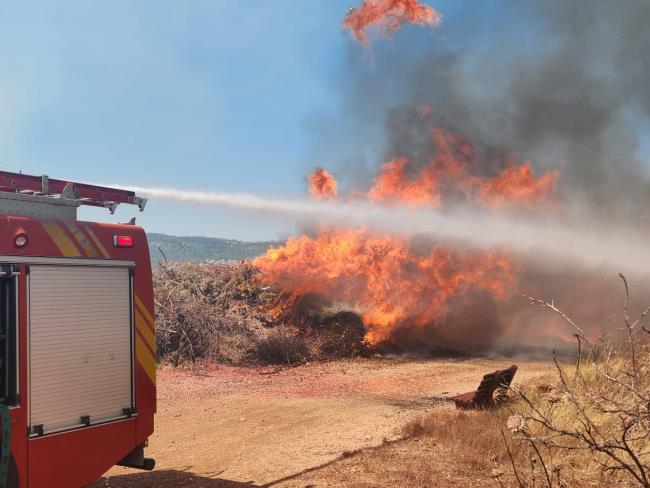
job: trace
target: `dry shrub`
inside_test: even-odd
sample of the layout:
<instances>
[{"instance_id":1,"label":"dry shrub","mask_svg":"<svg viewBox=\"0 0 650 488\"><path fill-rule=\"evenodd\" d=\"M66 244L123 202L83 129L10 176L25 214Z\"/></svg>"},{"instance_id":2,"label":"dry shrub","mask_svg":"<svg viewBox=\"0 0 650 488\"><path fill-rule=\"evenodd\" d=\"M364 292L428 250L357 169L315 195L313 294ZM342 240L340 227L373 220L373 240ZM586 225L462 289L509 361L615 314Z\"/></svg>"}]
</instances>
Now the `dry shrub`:
<instances>
[{"instance_id":1,"label":"dry shrub","mask_svg":"<svg viewBox=\"0 0 650 488\"><path fill-rule=\"evenodd\" d=\"M238 267L222 265L203 266L189 263L159 265L154 273L154 285L156 304L156 335L159 359L178 364L199 359L206 359L233 364L245 362L254 352L263 328L263 318L257 311L256 306L265 300L264 290L252 281L254 270L249 264Z\"/></svg>"},{"instance_id":2,"label":"dry shrub","mask_svg":"<svg viewBox=\"0 0 650 488\"><path fill-rule=\"evenodd\" d=\"M156 334L159 360L177 365L200 360L206 360L231 364L253 364L260 363L293 364L366 354L369 350L364 338L365 328L358 316L351 314L339 314L327 319L311 317L308 312L305 299L276 293L257 279L257 269L248 262L237 264L168 263L159 265L154 271L154 289L156 304Z\"/></svg>"},{"instance_id":3,"label":"dry shrub","mask_svg":"<svg viewBox=\"0 0 650 488\"><path fill-rule=\"evenodd\" d=\"M580 368L556 363L556 376L542 388L528 388L517 392L521 400L517 408L520 418L515 421L520 424L513 429L515 444L531 449L542 467L546 467L551 482L547 486L554 487L569 483L574 486L576 479L597 480L605 486L616 484L650 487L650 349L646 341L635 340L636 344L634 367L630 349L608 346L606 356L583 361Z\"/></svg>"},{"instance_id":4,"label":"dry shrub","mask_svg":"<svg viewBox=\"0 0 650 488\"><path fill-rule=\"evenodd\" d=\"M576 332L578 350L575 364L570 366L555 361L555 377L544 387L517 391L521 403L519 415L513 416L509 425L515 434L515 440L532 450L542 469L547 487L563 486L570 477L588 477L609 486L615 484L650 488L650 331L643 324L650 307L636 321L631 321L628 312L629 293L627 281L621 274L626 293L622 327L623 335L597 343L590 342L576 324L553 304L531 297L532 302L559 313ZM524 477L518 486L526 486Z\"/></svg>"},{"instance_id":5,"label":"dry shrub","mask_svg":"<svg viewBox=\"0 0 650 488\"><path fill-rule=\"evenodd\" d=\"M263 362L274 364L299 364L309 361L308 347L299 335L291 332L284 328L272 330L259 344L257 350L257 357Z\"/></svg>"}]
</instances>

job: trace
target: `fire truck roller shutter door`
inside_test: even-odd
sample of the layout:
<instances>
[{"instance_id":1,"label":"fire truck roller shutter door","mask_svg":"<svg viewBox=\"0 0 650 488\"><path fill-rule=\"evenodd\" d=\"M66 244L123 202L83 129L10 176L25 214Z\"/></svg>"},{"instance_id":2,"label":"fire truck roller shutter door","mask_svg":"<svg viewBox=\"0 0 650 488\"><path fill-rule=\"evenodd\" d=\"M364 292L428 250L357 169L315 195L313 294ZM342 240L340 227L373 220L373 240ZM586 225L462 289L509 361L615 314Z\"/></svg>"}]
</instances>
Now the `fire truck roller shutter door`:
<instances>
[{"instance_id":1,"label":"fire truck roller shutter door","mask_svg":"<svg viewBox=\"0 0 650 488\"><path fill-rule=\"evenodd\" d=\"M65 266L35 265L30 268L29 290L29 349L30 433L41 435L122 418L133 407L132 380L132 306L129 268L120 267Z\"/></svg>"}]
</instances>

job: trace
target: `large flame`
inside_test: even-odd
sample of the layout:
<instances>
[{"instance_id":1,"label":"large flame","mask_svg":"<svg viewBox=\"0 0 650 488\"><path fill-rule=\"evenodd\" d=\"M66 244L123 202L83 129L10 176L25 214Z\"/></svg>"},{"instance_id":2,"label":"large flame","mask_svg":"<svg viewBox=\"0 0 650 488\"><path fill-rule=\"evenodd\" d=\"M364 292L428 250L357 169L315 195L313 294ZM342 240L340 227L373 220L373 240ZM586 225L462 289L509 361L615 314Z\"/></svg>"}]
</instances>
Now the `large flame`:
<instances>
[{"instance_id":1,"label":"large flame","mask_svg":"<svg viewBox=\"0 0 650 488\"><path fill-rule=\"evenodd\" d=\"M438 26L441 22L441 15L430 7L421 4L416 0L364 0L361 6L351 9L343 22L343 27L350 30L353 36L364 45L368 45L368 29L372 26L376 27L385 34L389 34L400 28L403 24L412 23L421 25Z\"/></svg>"},{"instance_id":2,"label":"large flame","mask_svg":"<svg viewBox=\"0 0 650 488\"><path fill-rule=\"evenodd\" d=\"M412 244L412 236L399 237L375 234L364 228L348 229L342 228L323 228L315 235L292 238L283 246L272 249L254 262L262 271L263 280L273 283L296 296L315 294L330 304L339 303L359 311L368 329L368 339L376 343L388 339L396 328L422 329L428 327L439 327L449 312L450 303L476 290L489 293L494 300L503 300L511 294L516 284L516 267L503 251L464 251L433 243L416 246ZM443 206L447 201L454 202L461 200L491 208L505 204L524 206L537 205L553 201L553 188L558 175L552 171L535 178L530 164L507 161L493 175L477 174L478 166L473 145L463 138L435 128L431 135L435 150L426 164L419 166L407 159L398 157L382 166L366 196L369 200L388 204L392 202L417 206ZM337 187L332 176L320 168L310 178L310 192L318 198L335 196Z\"/></svg>"},{"instance_id":3,"label":"large flame","mask_svg":"<svg viewBox=\"0 0 650 488\"><path fill-rule=\"evenodd\" d=\"M431 324L445 315L449 298L473 287L485 289L497 297L504 298L515 281L511 264L502 253L468 253L435 246L422 255L411 249L408 238L399 239L391 236L371 234L364 229L329 229L314 237L302 236L290 239L285 246L271 250L255 262L263 271L266 279L299 295L314 294L325 297L332 303L342 303L359 311L369 331L368 338L374 342L387 339L395 326L402 324L421 327Z\"/></svg>"}]
</instances>

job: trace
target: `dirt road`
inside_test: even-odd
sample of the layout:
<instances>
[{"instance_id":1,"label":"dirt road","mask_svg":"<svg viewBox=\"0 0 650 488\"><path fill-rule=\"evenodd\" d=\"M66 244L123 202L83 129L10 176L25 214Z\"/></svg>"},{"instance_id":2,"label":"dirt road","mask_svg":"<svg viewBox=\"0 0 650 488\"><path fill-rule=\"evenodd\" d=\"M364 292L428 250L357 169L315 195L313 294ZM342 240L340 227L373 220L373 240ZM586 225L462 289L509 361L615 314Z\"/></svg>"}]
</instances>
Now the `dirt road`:
<instances>
[{"instance_id":1,"label":"dirt road","mask_svg":"<svg viewBox=\"0 0 650 488\"><path fill-rule=\"evenodd\" d=\"M156 430L147 453L158 461L156 471L147 474L117 467L112 470L93 488L177 487L308 486L311 474L337 461L347 452L379 445L400 436L400 427L410 419L426 411L453 408L443 397L474 389L484 373L516 363L520 368L515 383L547 372L546 362L500 359L442 360L354 360L323 364L314 364L292 369L212 367L197 374L169 369L159 370L159 400Z\"/></svg>"}]
</instances>

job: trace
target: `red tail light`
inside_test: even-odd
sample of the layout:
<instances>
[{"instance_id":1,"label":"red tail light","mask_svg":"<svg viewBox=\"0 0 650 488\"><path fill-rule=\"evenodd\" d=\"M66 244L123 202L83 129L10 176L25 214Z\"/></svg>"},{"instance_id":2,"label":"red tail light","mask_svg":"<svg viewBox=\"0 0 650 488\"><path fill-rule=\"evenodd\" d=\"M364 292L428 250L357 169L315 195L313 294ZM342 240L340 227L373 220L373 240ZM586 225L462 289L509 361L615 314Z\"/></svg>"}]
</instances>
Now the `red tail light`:
<instances>
[{"instance_id":1,"label":"red tail light","mask_svg":"<svg viewBox=\"0 0 650 488\"><path fill-rule=\"evenodd\" d=\"M113 243L114 247L123 248L130 248L134 247L134 242L133 237L129 236L113 236Z\"/></svg>"}]
</instances>

